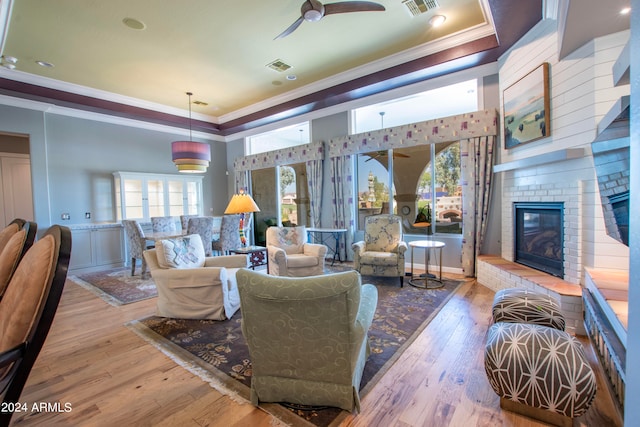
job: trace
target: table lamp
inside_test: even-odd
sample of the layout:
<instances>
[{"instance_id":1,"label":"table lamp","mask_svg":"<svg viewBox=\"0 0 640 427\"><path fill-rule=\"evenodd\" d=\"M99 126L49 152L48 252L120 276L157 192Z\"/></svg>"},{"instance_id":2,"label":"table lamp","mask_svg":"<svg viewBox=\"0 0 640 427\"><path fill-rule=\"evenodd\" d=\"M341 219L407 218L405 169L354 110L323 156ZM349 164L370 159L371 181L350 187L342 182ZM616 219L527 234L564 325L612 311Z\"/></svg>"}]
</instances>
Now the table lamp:
<instances>
[{"instance_id":1,"label":"table lamp","mask_svg":"<svg viewBox=\"0 0 640 427\"><path fill-rule=\"evenodd\" d=\"M239 233L243 249L246 246L246 238L244 234L244 222L246 213L261 212L251 195L244 193L244 189L240 189L239 193L233 195L224 213L225 214L241 214L240 220Z\"/></svg>"}]
</instances>

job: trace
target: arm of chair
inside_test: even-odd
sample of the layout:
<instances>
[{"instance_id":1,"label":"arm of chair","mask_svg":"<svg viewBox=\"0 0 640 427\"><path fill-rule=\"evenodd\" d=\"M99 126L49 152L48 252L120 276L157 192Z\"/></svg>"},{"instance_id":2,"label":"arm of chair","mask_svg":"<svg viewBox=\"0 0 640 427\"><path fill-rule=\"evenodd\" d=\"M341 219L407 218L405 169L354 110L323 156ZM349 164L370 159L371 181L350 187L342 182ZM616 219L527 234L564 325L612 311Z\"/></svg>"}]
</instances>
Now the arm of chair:
<instances>
[{"instance_id":1,"label":"arm of chair","mask_svg":"<svg viewBox=\"0 0 640 427\"><path fill-rule=\"evenodd\" d=\"M363 241L357 241L359 242L354 242L352 245L353 255L354 269L358 271L359 271L360 265L360 259L361 253L365 251L365 242Z\"/></svg>"},{"instance_id":2,"label":"arm of chair","mask_svg":"<svg viewBox=\"0 0 640 427\"><path fill-rule=\"evenodd\" d=\"M269 272L270 274L279 276L283 275L287 275L287 267L286 252L282 249L278 247L272 245L268 245L267 250L269 266Z\"/></svg>"},{"instance_id":3,"label":"arm of chair","mask_svg":"<svg viewBox=\"0 0 640 427\"><path fill-rule=\"evenodd\" d=\"M249 263L247 255L231 255L223 256L209 257L205 258L205 262L204 267L215 267L238 268L243 268L248 267Z\"/></svg>"},{"instance_id":4,"label":"arm of chair","mask_svg":"<svg viewBox=\"0 0 640 427\"><path fill-rule=\"evenodd\" d=\"M303 253L306 255L313 256L318 258L322 258L324 259L328 250L327 246L323 244L305 243L303 246Z\"/></svg>"},{"instance_id":5,"label":"arm of chair","mask_svg":"<svg viewBox=\"0 0 640 427\"><path fill-rule=\"evenodd\" d=\"M404 254L407 251L408 247L407 243L403 241L399 242L399 243L396 251L400 254Z\"/></svg>"}]
</instances>

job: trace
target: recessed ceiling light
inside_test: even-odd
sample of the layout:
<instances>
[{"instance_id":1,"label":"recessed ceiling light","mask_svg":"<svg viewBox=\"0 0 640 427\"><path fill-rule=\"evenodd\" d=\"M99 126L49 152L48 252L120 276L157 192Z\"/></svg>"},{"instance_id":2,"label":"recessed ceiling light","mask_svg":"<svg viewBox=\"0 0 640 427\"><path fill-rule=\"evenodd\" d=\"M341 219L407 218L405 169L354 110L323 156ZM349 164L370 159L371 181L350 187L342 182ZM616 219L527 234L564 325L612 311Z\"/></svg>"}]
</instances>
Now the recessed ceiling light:
<instances>
[{"instance_id":1,"label":"recessed ceiling light","mask_svg":"<svg viewBox=\"0 0 640 427\"><path fill-rule=\"evenodd\" d=\"M2 56L2 62L6 63L15 64L16 64L18 60L15 57L11 56Z\"/></svg>"},{"instance_id":2,"label":"recessed ceiling light","mask_svg":"<svg viewBox=\"0 0 640 427\"><path fill-rule=\"evenodd\" d=\"M123 23L128 27L135 30L142 30L146 28L146 25L142 22L134 18L127 17L122 20Z\"/></svg>"},{"instance_id":3,"label":"recessed ceiling light","mask_svg":"<svg viewBox=\"0 0 640 427\"><path fill-rule=\"evenodd\" d=\"M444 23L446 19L446 17L442 15L435 15L429 19L429 24L433 27L435 28L438 27Z\"/></svg>"},{"instance_id":4,"label":"recessed ceiling light","mask_svg":"<svg viewBox=\"0 0 640 427\"><path fill-rule=\"evenodd\" d=\"M287 80L292 81L296 80L297 78L297 76L295 75L287 75L286 78Z\"/></svg>"},{"instance_id":5,"label":"recessed ceiling light","mask_svg":"<svg viewBox=\"0 0 640 427\"><path fill-rule=\"evenodd\" d=\"M49 62L39 60L35 62L41 66L47 68L53 68L54 66L55 65Z\"/></svg>"},{"instance_id":6,"label":"recessed ceiling light","mask_svg":"<svg viewBox=\"0 0 640 427\"><path fill-rule=\"evenodd\" d=\"M631 8L630 7L627 7L623 8L620 12L620 14L625 15L629 14L631 12Z\"/></svg>"}]
</instances>

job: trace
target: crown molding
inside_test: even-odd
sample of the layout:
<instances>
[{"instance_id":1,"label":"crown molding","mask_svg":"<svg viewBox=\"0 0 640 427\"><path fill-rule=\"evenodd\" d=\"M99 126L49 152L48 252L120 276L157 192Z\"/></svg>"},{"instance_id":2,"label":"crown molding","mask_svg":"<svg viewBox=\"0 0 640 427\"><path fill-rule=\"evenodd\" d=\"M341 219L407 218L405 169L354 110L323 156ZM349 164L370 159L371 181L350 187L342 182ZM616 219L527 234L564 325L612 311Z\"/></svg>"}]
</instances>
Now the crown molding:
<instances>
[{"instance_id":1,"label":"crown molding","mask_svg":"<svg viewBox=\"0 0 640 427\"><path fill-rule=\"evenodd\" d=\"M175 127L139 120L72 108L60 106L44 102L21 98L14 97L0 94L0 105L8 106L30 110L43 112L45 114L51 114L118 125L159 132L166 133L174 135L189 136L189 130L181 127ZM192 131L191 136L210 141L225 141L224 137L219 135L198 131Z\"/></svg>"}]
</instances>

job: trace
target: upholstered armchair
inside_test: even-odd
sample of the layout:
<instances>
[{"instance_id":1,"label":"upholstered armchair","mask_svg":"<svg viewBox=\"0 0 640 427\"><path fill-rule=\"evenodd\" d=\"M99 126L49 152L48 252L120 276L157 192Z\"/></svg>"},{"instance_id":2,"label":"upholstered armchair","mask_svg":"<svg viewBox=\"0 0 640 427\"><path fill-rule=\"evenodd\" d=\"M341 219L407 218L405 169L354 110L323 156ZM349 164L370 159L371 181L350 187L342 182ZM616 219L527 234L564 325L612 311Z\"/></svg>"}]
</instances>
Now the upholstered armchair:
<instances>
[{"instance_id":1,"label":"upholstered armchair","mask_svg":"<svg viewBox=\"0 0 640 427\"><path fill-rule=\"evenodd\" d=\"M285 402L302 405L339 407L348 411L360 410L359 389L363 371L369 352L367 333L371 325L377 304L377 289L371 284L362 285L360 275L354 271L302 278L277 277L242 268L237 274L237 278L242 310L242 330L247 343L252 364L251 401L256 406L261 402Z\"/></svg>"},{"instance_id":2,"label":"upholstered armchair","mask_svg":"<svg viewBox=\"0 0 640 427\"><path fill-rule=\"evenodd\" d=\"M212 249L222 255L228 254L230 250L239 248L242 246L239 233L240 221L241 214L231 214L222 216L219 239L213 241Z\"/></svg>"},{"instance_id":3,"label":"upholstered armchair","mask_svg":"<svg viewBox=\"0 0 640 427\"><path fill-rule=\"evenodd\" d=\"M237 255L213 257L205 257L203 243L198 233L182 237L157 241L156 248L143 253L158 291L157 308L156 312L158 316L174 318L223 320L232 317L240 306L235 276L237 270L248 265L247 255Z\"/></svg>"},{"instance_id":4,"label":"upholstered armchair","mask_svg":"<svg viewBox=\"0 0 640 427\"><path fill-rule=\"evenodd\" d=\"M153 232L177 232L181 227L181 221L178 217L170 216L164 216L162 217L151 217L152 228Z\"/></svg>"},{"instance_id":5,"label":"upholstered armchair","mask_svg":"<svg viewBox=\"0 0 640 427\"><path fill-rule=\"evenodd\" d=\"M363 275L399 277L401 288L403 284L403 280L405 273L405 253L408 247L403 238L401 217L396 215L381 214L379 215L372 215L365 218L364 241L354 242L352 246L354 253L354 269Z\"/></svg>"},{"instance_id":6,"label":"upholstered armchair","mask_svg":"<svg viewBox=\"0 0 640 427\"><path fill-rule=\"evenodd\" d=\"M307 243L307 232L304 226L296 227L269 227L266 231L266 242L268 258L269 274L280 276L300 277L307 276L320 275L324 274L324 264L327 251L327 247L323 244Z\"/></svg>"},{"instance_id":7,"label":"upholstered armchair","mask_svg":"<svg viewBox=\"0 0 640 427\"><path fill-rule=\"evenodd\" d=\"M204 248L205 256L212 256L212 247L214 227L214 218L210 216L208 217L193 216L188 219L188 224L186 230L188 234L199 234L202 240Z\"/></svg>"},{"instance_id":8,"label":"upholstered armchair","mask_svg":"<svg viewBox=\"0 0 640 427\"><path fill-rule=\"evenodd\" d=\"M147 246L147 241L144 235L144 232L138 222L134 220L121 220L125 230L125 234L129 256L131 263L131 275L134 276L137 259L140 259L142 263L141 270L141 274L144 275L147 270L147 265L143 253L144 250L153 246Z\"/></svg>"}]
</instances>

